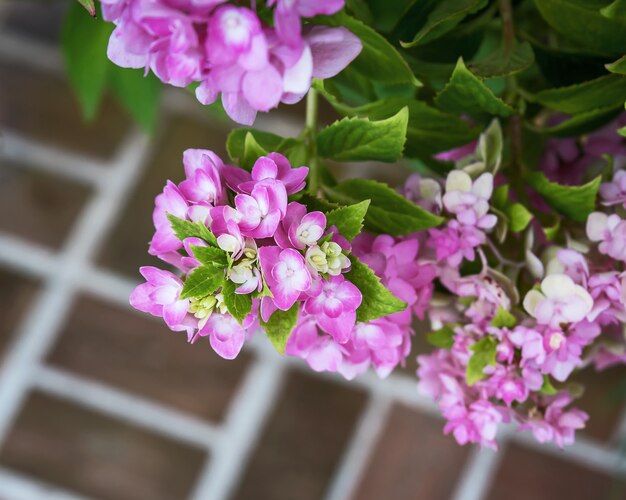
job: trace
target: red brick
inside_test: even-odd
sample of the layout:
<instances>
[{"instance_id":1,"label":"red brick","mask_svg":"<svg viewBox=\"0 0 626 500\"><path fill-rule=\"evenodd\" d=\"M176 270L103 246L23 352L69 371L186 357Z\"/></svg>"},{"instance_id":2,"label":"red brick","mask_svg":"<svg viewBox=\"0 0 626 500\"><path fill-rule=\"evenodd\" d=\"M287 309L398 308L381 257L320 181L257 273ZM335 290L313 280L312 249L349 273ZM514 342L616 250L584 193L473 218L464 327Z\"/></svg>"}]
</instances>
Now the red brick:
<instances>
[{"instance_id":1,"label":"red brick","mask_svg":"<svg viewBox=\"0 0 626 500\"><path fill-rule=\"evenodd\" d=\"M451 438L443 435L441 421L403 406L396 405L392 410L384 430L375 449L372 453L361 483L353 500L396 500L419 499L437 500L450 498L455 486L454 478L459 476L469 450L467 447L461 447Z\"/></svg>"},{"instance_id":2,"label":"red brick","mask_svg":"<svg viewBox=\"0 0 626 500\"><path fill-rule=\"evenodd\" d=\"M34 392L28 399L0 452L0 464L48 483L83 494L106 500L135 500L139 499L162 500L183 499L189 494L206 457L203 451L180 444L129 424L100 415L67 402Z\"/></svg>"},{"instance_id":3,"label":"red brick","mask_svg":"<svg viewBox=\"0 0 626 500\"><path fill-rule=\"evenodd\" d=\"M616 480L609 476L566 461L557 457L546 455L518 445L509 445L500 452L505 453L503 460L494 476L495 481L488 496L488 500L555 500L559 499L576 500L605 499L626 499L624 487ZM609 496L612 491L616 496Z\"/></svg>"},{"instance_id":4,"label":"red brick","mask_svg":"<svg viewBox=\"0 0 626 500\"><path fill-rule=\"evenodd\" d=\"M236 360L228 361L223 359L213 352L206 340L191 345L187 343L185 334L172 332L160 321L145 314L114 306L89 297L80 297L75 304L57 342L48 358L49 363L80 375L113 385L213 421L220 421L250 361L250 356L243 352Z\"/></svg>"},{"instance_id":5,"label":"red brick","mask_svg":"<svg viewBox=\"0 0 626 500\"><path fill-rule=\"evenodd\" d=\"M284 500L317 500L323 497L344 450L364 402L364 394L328 381L323 381L307 374L292 373L287 381L286 386L274 412L270 417L234 499L241 500L259 499Z\"/></svg>"},{"instance_id":6,"label":"red brick","mask_svg":"<svg viewBox=\"0 0 626 500\"><path fill-rule=\"evenodd\" d=\"M37 285L35 281L5 269L0 269L0 304L3 304L0 308L0 363L5 352L14 338L14 332L19 323L27 312L30 305L31 305L37 289Z\"/></svg>"},{"instance_id":7,"label":"red brick","mask_svg":"<svg viewBox=\"0 0 626 500\"><path fill-rule=\"evenodd\" d=\"M124 111L108 96L102 102L98 115L93 122L86 123L82 116L77 99L65 80L46 72L31 69L26 66L0 61L0 123L0 127L16 131L33 139L72 151L82 153L101 158L111 158L130 128L130 120Z\"/></svg>"},{"instance_id":8,"label":"red brick","mask_svg":"<svg viewBox=\"0 0 626 500\"><path fill-rule=\"evenodd\" d=\"M138 275L137 268L142 265L163 265L163 263L147 254L148 244L154 232L152 218L155 196L161 192L167 180L178 182L184 178L182 160L183 150L190 148L212 149L226 160L225 143L228 131L223 125L217 124L213 126L189 118L175 117L164 128L162 135L156 141L157 147L143 176L122 212L123 216L113 231L98 260L107 267L134 277Z\"/></svg>"},{"instance_id":9,"label":"red brick","mask_svg":"<svg viewBox=\"0 0 626 500\"><path fill-rule=\"evenodd\" d=\"M37 243L56 248L60 247L89 196L91 191L84 186L47 174L4 163L0 172L0 229ZM15 207L19 207L19 217L15 216Z\"/></svg>"}]
</instances>

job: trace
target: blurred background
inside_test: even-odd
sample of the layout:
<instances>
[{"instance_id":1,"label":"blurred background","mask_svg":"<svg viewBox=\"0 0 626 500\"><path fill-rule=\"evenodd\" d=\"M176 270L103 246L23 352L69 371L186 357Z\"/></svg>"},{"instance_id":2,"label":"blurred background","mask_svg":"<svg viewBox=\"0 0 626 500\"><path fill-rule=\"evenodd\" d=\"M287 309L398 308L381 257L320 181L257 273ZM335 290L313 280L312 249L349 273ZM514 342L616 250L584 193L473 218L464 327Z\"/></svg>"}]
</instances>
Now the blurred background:
<instances>
[{"instance_id":1,"label":"blurred background","mask_svg":"<svg viewBox=\"0 0 626 500\"><path fill-rule=\"evenodd\" d=\"M182 150L192 147L212 149L225 158L225 141L232 124L201 106L186 92L167 88L163 93L155 132L148 137L110 96L105 97L94 120L86 124L64 73L60 45L61 26L69 1L3 0L0 9L0 499L226 500L284 500L525 499L626 499L623 481L626 466L622 453L626 436L626 369L581 375L588 387L580 405L592 416L576 445L566 451L536 444L529 436L504 432L499 453L460 446L442 433L443 423L436 408L417 394L413 354L406 369L381 382L371 374L349 384L338 377L313 373L300 363L283 359L258 337L234 362L220 359L206 344L188 345L184 337L168 331L162 323L130 309L126 299L139 278L137 267L152 263L146 252L151 233L152 201L167 179L182 180ZM303 107L298 104L261 117L255 126L285 135L297 135L303 122ZM345 168L341 175L368 175L397 184L409 173L407 166L359 165ZM428 349L417 335L414 350ZM330 110L322 110L325 121L334 119Z\"/></svg>"}]
</instances>

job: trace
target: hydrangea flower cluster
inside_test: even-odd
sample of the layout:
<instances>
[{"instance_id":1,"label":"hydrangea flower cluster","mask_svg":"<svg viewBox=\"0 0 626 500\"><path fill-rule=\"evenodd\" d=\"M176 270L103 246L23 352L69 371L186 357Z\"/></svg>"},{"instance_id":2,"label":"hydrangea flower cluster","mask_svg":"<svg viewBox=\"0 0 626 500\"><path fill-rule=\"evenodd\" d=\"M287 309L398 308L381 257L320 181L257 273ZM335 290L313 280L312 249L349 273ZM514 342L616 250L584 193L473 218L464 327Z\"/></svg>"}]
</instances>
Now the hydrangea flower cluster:
<instances>
[{"instance_id":1,"label":"hydrangea flower cluster","mask_svg":"<svg viewBox=\"0 0 626 500\"><path fill-rule=\"evenodd\" d=\"M102 0L103 18L117 25L109 40L108 58L121 67L150 69L163 82L180 88L197 82L196 95L201 104L213 103L220 94L225 111L235 122L251 125L258 111L266 112L282 103L293 104L303 98L309 89L313 78L330 78L344 69L361 51L361 41L344 27L303 26L302 19L320 15L332 15L343 8L344 0L326 0L318 2L303 0L273 0L260 10L272 9L273 27L262 21L262 11L223 0Z\"/></svg>"}]
</instances>

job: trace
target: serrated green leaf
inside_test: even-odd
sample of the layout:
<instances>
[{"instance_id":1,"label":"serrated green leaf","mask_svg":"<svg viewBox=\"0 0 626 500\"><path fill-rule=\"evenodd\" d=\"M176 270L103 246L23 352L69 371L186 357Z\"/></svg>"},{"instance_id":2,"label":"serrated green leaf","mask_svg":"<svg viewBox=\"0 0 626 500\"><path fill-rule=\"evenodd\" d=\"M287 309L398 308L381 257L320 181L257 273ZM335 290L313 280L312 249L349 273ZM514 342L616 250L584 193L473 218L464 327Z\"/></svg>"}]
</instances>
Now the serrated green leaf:
<instances>
[{"instance_id":1,"label":"serrated green leaf","mask_svg":"<svg viewBox=\"0 0 626 500\"><path fill-rule=\"evenodd\" d=\"M112 23L106 23L101 20L92 18L79 3L73 1L70 6L63 25L61 36L61 41L66 71L73 88L79 99L85 118L90 120L94 118L103 94L107 79L107 74L111 65L107 57L107 51L108 41L114 27Z\"/></svg>"},{"instance_id":2,"label":"serrated green leaf","mask_svg":"<svg viewBox=\"0 0 626 500\"><path fill-rule=\"evenodd\" d=\"M171 224L176 237L182 241L187 238L192 237L196 237L201 239L213 246L217 246L216 238L210 230L203 224L181 219L176 217L168 212L167 217Z\"/></svg>"},{"instance_id":3,"label":"serrated green leaf","mask_svg":"<svg viewBox=\"0 0 626 500\"><path fill-rule=\"evenodd\" d=\"M228 266L228 257L225 251L218 247L191 246L194 257L204 265L218 267L223 269Z\"/></svg>"},{"instance_id":4,"label":"serrated green leaf","mask_svg":"<svg viewBox=\"0 0 626 500\"><path fill-rule=\"evenodd\" d=\"M487 336L470 346L472 353L466 368L466 381L469 386L471 386L485 377L484 370L487 366L493 366L496 362L496 354L497 342L491 337Z\"/></svg>"},{"instance_id":5,"label":"serrated green leaf","mask_svg":"<svg viewBox=\"0 0 626 500\"><path fill-rule=\"evenodd\" d=\"M299 304L295 303L288 311L277 310L272 314L267 322L262 322L262 325L265 330L267 336L270 340L275 348L280 354L284 354L287 341L297 323L299 311Z\"/></svg>"},{"instance_id":6,"label":"serrated green leaf","mask_svg":"<svg viewBox=\"0 0 626 500\"><path fill-rule=\"evenodd\" d=\"M321 156L339 161L350 161L373 160L388 162L393 162L401 158L406 137L408 118L408 109L404 108L388 119L372 121L368 118L347 117L330 125L320 132L317 139L318 151Z\"/></svg>"},{"instance_id":7,"label":"serrated green leaf","mask_svg":"<svg viewBox=\"0 0 626 500\"><path fill-rule=\"evenodd\" d=\"M621 56L626 45L626 19L622 18L614 19L603 16L591 2L576 0L535 0L535 5L546 22L564 37L568 38L587 50L601 55L614 56Z\"/></svg>"},{"instance_id":8,"label":"serrated green leaf","mask_svg":"<svg viewBox=\"0 0 626 500\"><path fill-rule=\"evenodd\" d=\"M412 41L406 43L402 42L403 47L408 48L427 43L446 34L453 29L467 16L481 9L488 3L487 0L449 0L441 2L436 2L433 9L429 14L425 24L414 37Z\"/></svg>"},{"instance_id":9,"label":"serrated green leaf","mask_svg":"<svg viewBox=\"0 0 626 500\"><path fill-rule=\"evenodd\" d=\"M252 298L250 294L239 294L235 293L235 290L238 286L229 279L226 279L223 284L222 291L224 303L229 312L237 322L242 323L246 317L250 314L252 305Z\"/></svg>"},{"instance_id":10,"label":"serrated green leaf","mask_svg":"<svg viewBox=\"0 0 626 500\"><path fill-rule=\"evenodd\" d=\"M122 104L147 133L153 133L156 124L158 112L161 84L154 74L150 73L144 76L142 71L136 69L122 68L112 64L109 73L109 80L112 90Z\"/></svg>"},{"instance_id":11,"label":"serrated green leaf","mask_svg":"<svg viewBox=\"0 0 626 500\"><path fill-rule=\"evenodd\" d=\"M614 62L605 65L606 69L613 73L624 75L626 75L626 55Z\"/></svg>"},{"instance_id":12,"label":"serrated green leaf","mask_svg":"<svg viewBox=\"0 0 626 500\"><path fill-rule=\"evenodd\" d=\"M626 78L616 74L612 74L579 84L545 90L533 95L527 95L528 100L541 104L551 109L565 113L576 114L588 112L600 108L621 107L626 99Z\"/></svg>"},{"instance_id":13,"label":"serrated green leaf","mask_svg":"<svg viewBox=\"0 0 626 500\"><path fill-rule=\"evenodd\" d=\"M495 315L491 322L491 326L498 328L513 328L517 324L517 320L514 315L502 307L499 307L497 310Z\"/></svg>"},{"instance_id":14,"label":"serrated green leaf","mask_svg":"<svg viewBox=\"0 0 626 500\"><path fill-rule=\"evenodd\" d=\"M370 200L365 200L359 203L338 208L326 213L327 227L335 225L341 235L350 241L361 232L363 226L363 222L369 206Z\"/></svg>"},{"instance_id":15,"label":"serrated green leaf","mask_svg":"<svg viewBox=\"0 0 626 500\"><path fill-rule=\"evenodd\" d=\"M552 127L539 128L526 125L530 129L543 135L550 137L572 137L581 135L596 130L611 121L620 114L620 108L612 106L608 108L600 108L592 110L588 112L578 114Z\"/></svg>"},{"instance_id":16,"label":"serrated green leaf","mask_svg":"<svg viewBox=\"0 0 626 500\"><path fill-rule=\"evenodd\" d=\"M507 117L514 113L513 108L497 97L493 93L477 76L467 69L462 58L460 57L450 80L442 91L438 93L435 99L436 105L445 111L456 113L467 113L475 115L485 113L498 116Z\"/></svg>"},{"instance_id":17,"label":"serrated green leaf","mask_svg":"<svg viewBox=\"0 0 626 500\"><path fill-rule=\"evenodd\" d=\"M445 326L435 331L430 332L426 334L426 340L432 345L439 348L445 349L449 349L453 346L454 342L453 335L454 337L454 331L452 327L445 325Z\"/></svg>"},{"instance_id":18,"label":"serrated green leaf","mask_svg":"<svg viewBox=\"0 0 626 500\"><path fill-rule=\"evenodd\" d=\"M416 86L422 86L401 55L387 40L373 29L356 19L349 16L343 11L333 16L318 16L314 21L320 24L330 26L344 26L353 33L361 40L363 48L360 54L349 66L366 77L374 81L390 83L410 83Z\"/></svg>"},{"instance_id":19,"label":"serrated green leaf","mask_svg":"<svg viewBox=\"0 0 626 500\"><path fill-rule=\"evenodd\" d=\"M539 193L542 197L553 209L575 221L580 222L585 222L589 214L595 210L597 193L601 182L601 175L586 184L579 186L570 186L562 185L549 181L542 172L533 172L526 178L532 188Z\"/></svg>"},{"instance_id":20,"label":"serrated green leaf","mask_svg":"<svg viewBox=\"0 0 626 500\"><path fill-rule=\"evenodd\" d=\"M332 188L326 187L324 188L329 198L333 201L347 205L366 200L371 200L365 219L366 226L373 231L398 236L438 226L443 222L442 218L412 203L385 184L376 181L365 179L349 179Z\"/></svg>"},{"instance_id":21,"label":"serrated green leaf","mask_svg":"<svg viewBox=\"0 0 626 500\"><path fill-rule=\"evenodd\" d=\"M78 0L78 1L87 11L92 17L96 17L96 8L93 0Z\"/></svg>"},{"instance_id":22,"label":"serrated green leaf","mask_svg":"<svg viewBox=\"0 0 626 500\"><path fill-rule=\"evenodd\" d=\"M406 303L398 299L382 284L380 280L370 268L353 255L349 256L352 266L349 272L345 274L346 279L352 282L362 293L362 302L356 312L357 317L357 321L365 322L369 321L398 312L402 311L408 307Z\"/></svg>"},{"instance_id":23,"label":"serrated green leaf","mask_svg":"<svg viewBox=\"0 0 626 500\"><path fill-rule=\"evenodd\" d=\"M493 53L486 57L472 62L467 65L469 70L478 77L483 78L499 78L509 76L520 72L530 67L534 61L534 53L531 45L527 42L520 43L515 41L512 47L509 51L502 45Z\"/></svg>"},{"instance_id":24,"label":"serrated green leaf","mask_svg":"<svg viewBox=\"0 0 626 500\"><path fill-rule=\"evenodd\" d=\"M202 298L213 293L223 285L224 281L224 269L213 266L204 266L196 268L187 277L180 295L180 299L191 298Z\"/></svg>"},{"instance_id":25,"label":"serrated green leaf","mask_svg":"<svg viewBox=\"0 0 626 500\"><path fill-rule=\"evenodd\" d=\"M318 211L326 213L341 207L339 204L310 195L304 192L297 200L298 201L306 206L309 212L312 211Z\"/></svg>"},{"instance_id":26,"label":"serrated green leaf","mask_svg":"<svg viewBox=\"0 0 626 500\"><path fill-rule=\"evenodd\" d=\"M511 231L516 232L523 231L529 224L533 217L532 213L530 213L526 207L520 203L511 203L506 206L505 212L509 220L509 227Z\"/></svg>"}]
</instances>

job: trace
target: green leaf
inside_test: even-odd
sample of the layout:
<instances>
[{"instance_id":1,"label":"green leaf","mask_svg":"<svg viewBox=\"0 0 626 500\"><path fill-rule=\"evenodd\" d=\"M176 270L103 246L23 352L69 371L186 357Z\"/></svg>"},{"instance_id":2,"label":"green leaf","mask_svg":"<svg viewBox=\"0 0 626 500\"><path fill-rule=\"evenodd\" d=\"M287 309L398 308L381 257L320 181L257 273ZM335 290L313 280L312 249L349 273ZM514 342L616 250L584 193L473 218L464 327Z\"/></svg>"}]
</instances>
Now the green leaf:
<instances>
[{"instance_id":1,"label":"green leaf","mask_svg":"<svg viewBox=\"0 0 626 500\"><path fill-rule=\"evenodd\" d=\"M256 140L252 133L248 132L245 136L243 154L240 160L240 166L250 171L257 159L270 153L262 147Z\"/></svg>"},{"instance_id":2,"label":"green leaf","mask_svg":"<svg viewBox=\"0 0 626 500\"><path fill-rule=\"evenodd\" d=\"M601 182L601 175L586 184L579 186L568 186L550 182L543 173L537 172L533 172L526 178L531 187L541 195L542 197L553 209L577 222L585 222L589 214L595 210L597 193Z\"/></svg>"},{"instance_id":3,"label":"green leaf","mask_svg":"<svg viewBox=\"0 0 626 500\"><path fill-rule=\"evenodd\" d=\"M608 64L605 65L606 69L613 73L621 74L622 75L626 75L626 56L624 56L612 63Z\"/></svg>"},{"instance_id":4,"label":"green leaf","mask_svg":"<svg viewBox=\"0 0 626 500\"><path fill-rule=\"evenodd\" d=\"M496 354L497 342L491 337L487 336L470 346L470 349L473 353L470 358L466 370L466 383L471 386L485 377L484 370L487 366L493 366L496 362Z\"/></svg>"},{"instance_id":5,"label":"green leaf","mask_svg":"<svg viewBox=\"0 0 626 500\"><path fill-rule=\"evenodd\" d=\"M215 237L211 231L203 224L181 219L174 216L168 213L167 217L171 224L176 237L182 241L187 238L192 237L196 237L201 239L213 246L217 246L217 242Z\"/></svg>"},{"instance_id":6,"label":"green leaf","mask_svg":"<svg viewBox=\"0 0 626 500\"><path fill-rule=\"evenodd\" d=\"M501 164L503 147L503 139L501 126L498 120L494 119L486 130L480 136L477 151L479 159L484 163L485 170L494 174L495 175Z\"/></svg>"},{"instance_id":7,"label":"green leaf","mask_svg":"<svg viewBox=\"0 0 626 500\"><path fill-rule=\"evenodd\" d=\"M494 317L491 322L491 326L498 328L513 328L517 324L517 320L514 315L502 307L499 307Z\"/></svg>"},{"instance_id":8,"label":"green leaf","mask_svg":"<svg viewBox=\"0 0 626 500\"><path fill-rule=\"evenodd\" d=\"M622 20L626 18L626 0L614 0L611 4L601 9L600 12L604 17L612 19L622 19Z\"/></svg>"},{"instance_id":9,"label":"green leaf","mask_svg":"<svg viewBox=\"0 0 626 500\"><path fill-rule=\"evenodd\" d=\"M87 11L92 17L96 17L96 8L93 0L78 0L78 1Z\"/></svg>"},{"instance_id":10,"label":"green leaf","mask_svg":"<svg viewBox=\"0 0 626 500\"><path fill-rule=\"evenodd\" d=\"M217 247L191 246L194 257L204 265L218 267L223 269L228 266L228 258L226 252Z\"/></svg>"},{"instance_id":11,"label":"green leaf","mask_svg":"<svg viewBox=\"0 0 626 500\"><path fill-rule=\"evenodd\" d=\"M399 53L386 39L371 28L360 21L349 16L343 11L331 17L323 16L315 17L315 22L323 25L336 26L344 26L353 33L361 40L363 48L360 54L349 66L371 80L389 83L410 83L416 86L421 86L406 62Z\"/></svg>"},{"instance_id":12,"label":"green leaf","mask_svg":"<svg viewBox=\"0 0 626 500\"><path fill-rule=\"evenodd\" d=\"M366 226L375 232L390 234L395 236L408 234L437 226L443 222L442 218L412 203L385 184L373 180L363 179L349 179L332 188L326 186L324 189L331 200L343 204L352 204L360 201L371 200L365 219Z\"/></svg>"},{"instance_id":13,"label":"green leaf","mask_svg":"<svg viewBox=\"0 0 626 500\"><path fill-rule=\"evenodd\" d=\"M224 303L230 314L241 324L248 315L250 314L252 305L252 298L250 294L240 294L234 293L237 285L228 279L224 281L222 291Z\"/></svg>"},{"instance_id":14,"label":"green leaf","mask_svg":"<svg viewBox=\"0 0 626 500\"><path fill-rule=\"evenodd\" d=\"M180 295L180 299L191 298L202 298L213 293L224 284L224 269L213 266L203 266L195 269L187 277Z\"/></svg>"},{"instance_id":15,"label":"green leaf","mask_svg":"<svg viewBox=\"0 0 626 500\"><path fill-rule=\"evenodd\" d=\"M318 211L326 213L341 207L339 204L328 201L306 193L302 193L302 195L296 200L298 201L306 206L309 212L312 211Z\"/></svg>"},{"instance_id":16,"label":"green leaf","mask_svg":"<svg viewBox=\"0 0 626 500\"><path fill-rule=\"evenodd\" d=\"M441 92L438 93L435 99L435 103L443 110L454 113L467 113L475 115L485 113L506 117L514 113L514 109L493 94L493 93L480 79L468 70L464 63L460 57L450 80Z\"/></svg>"},{"instance_id":17,"label":"green leaf","mask_svg":"<svg viewBox=\"0 0 626 500\"><path fill-rule=\"evenodd\" d=\"M367 212L370 202L369 200L365 200L359 203L338 208L326 213L327 227L335 225L341 235L350 241L361 232L363 225L363 221Z\"/></svg>"},{"instance_id":18,"label":"green leaf","mask_svg":"<svg viewBox=\"0 0 626 500\"><path fill-rule=\"evenodd\" d=\"M154 74L150 73L144 76L142 71L134 69L122 68L115 65L111 65L109 76L110 85L113 91L123 105L140 125L149 133L153 132L156 124L158 112L161 84Z\"/></svg>"},{"instance_id":19,"label":"green leaf","mask_svg":"<svg viewBox=\"0 0 626 500\"><path fill-rule=\"evenodd\" d=\"M283 152L292 147L297 143L296 139L290 138L284 138L278 135L272 133L251 128L244 127L232 130L227 137L226 148L230 158L234 162L238 162L245 157L245 148L247 135L251 134L258 146L263 150L267 152Z\"/></svg>"},{"instance_id":20,"label":"green leaf","mask_svg":"<svg viewBox=\"0 0 626 500\"><path fill-rule=\"evenodd\" d=\"M544 375L543 380L543 384L539 392L542 394L550 396L553 395L557 394L557 390L552 383L550 379L549 375Z\"/></svg>"},{"instance_id":21,"label":"green leaf","mask_svg":"<svg viewBox=\"0 0 626 500\"><path fill-rule=\"evenodd\" d=\"M530 67L534 61L534 53L530 43L526 42L520 43L515 41L509 52L502 44L497 51L484 58L472 62L468 64L468 68L472 73L481 78L499 78L509 76L520 72Z\"/></svg>"},{"instance_id":22,"label":"green leaf","mask_svg":"<svg viewBox=\"0 0 626 500\"><path fill-rule=\"evenodd\" d=\"M619 75L614 74L605 76L579 84L542 91L534 95L527 95L528 100L541 104L549 108L566 113L575 114L588 112L600 108L621 107L626 99L626 78Z\"/></svg>"},{"instance_id":23,"label":"green leaf","mask_svg":"<svg viewBox=\"0 0 626 500\"><path fill-rule=\"evenodd\" d=\"M262 322L262 325L268 337L277 351L281 354L285 354L285 347L290 335L297 323L299 311L299 304L295 303L288 311L277 310L272 314L267 322Z\"/></svg>"},{"instance_id":24,"label":"green leaf","mask_svg":"<svg viewBox=\"0 0 626 500\"><path fill-rule=\"evenodd\" d=\"M575 42L587 50L598 54L612 56L621 56L626 46L626 18L622 17L614 19L602 15L593 2L577 0L535 0L535 4L540 13L547 23L563 36Z\"/></svg>"},{"instance_id":25,"label":"green leaf","mask_svg":"<svg viewBox=\"0 0 626 500\"><path fill-rule=\"evenodd\" d=\"M519 232L524 230L533 218L532 212L531 214L526 207L520 203L511 203L506 206L505 212L509 220L509 229L514 232Z\"/></svg>"},{"instance_id":26,"label":"green leaf","mask_svg":"<svg viewBox=\"0 0 626 500\"><path fill-rule=\"evenodd\" d=\"M461 21L468 15L478 11L488 3L487 0L448 0L444 1L436 2L434 8L430 13L424 26L420 29L411 42L405 43L401 43L403 47L407 48L426 43L442 36L450 31Z\"/></svg>"},{"instance_id":27,"label":"green leaf","mask_svg":"<svg viewBox=\"0 0 626 500\"><path fill-rule=\"evenodd\" d=\"M349 256L352 266L349 272L345 274L346 279L352 282L362 293L362 302L356 312L357 321L365 322L405 310L407 306L406 303L396 298L380 281L380 280L370 268L353 255Z\"/></svg>"},{"instance_id":28,"label":"green leaf","mask_svg":"<svg viewBox=\"0 0 626 500\"><path fill-rule=\"evenodd\" d=\"M426 334L426 340L432 345L436 347L445 349L449 349L453 346L454 342L453 335L454 337L454 331L452 327L446 325L438 330L430 332Z\"/></svg>"},{"instance_id":29,"label":"green leaf","mask_svg":"<svg viewBox=\"0 0 626 500\"><path fill-rule=\"evenodd\" d=\"M105 86L110 65L106 55L109 37L115 25L91 18L78 2L73 2L70 6L64 22L61 37L62 47L66 70L70 81L81 103L83 114L86 119L93 119L98 108Z\"/></svg>"},{"instance_id":30,"label":"green leaf","mask_svg":"<svg viewBox=\"0 0 626 500\"><path fill-rule=\"evenodd\" d=\"M328 126L319 133L317 140L318 149L321 156L341 161L377 160L387 162L393 162L401 158L406 136L409 112L407 108L403 108L396 114L388 119L377 121L372 121L368 118L347 117Z\"/></svg>"},{"instance_id":31,"label":"green leaf","mask_svg":"<svg viewBox=\"0 0 626 500\"><path fill-rule=\"evenodd\" d=\"M595 130L608 123L620 114L620 107L610 106L612 107L594 109L588 112L577 114L566 120L552 127L540 128L528 126L532 130L546 136L555 137L569 137L578 136Z\"/></svg>"},{"instance_id":32,"label":"green leaf","mask_svg":"<svg viewBox=\"0 0 626 500\"><path fill-rule=\"evenodd\" d=\"M505 206L508 201L509 191L510 188L508 184L504 184L495 188L492 195L491 201L492 205L502 210Z\"/></svg>"}]
</instances>

